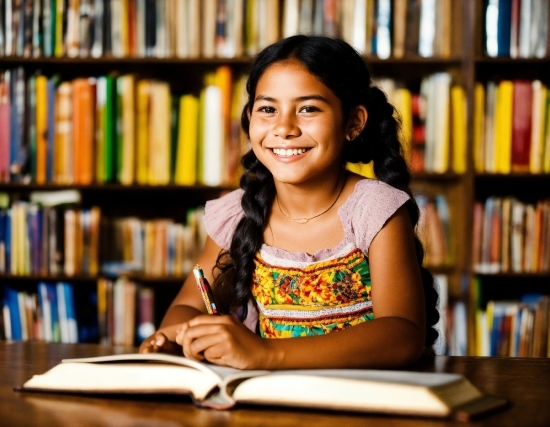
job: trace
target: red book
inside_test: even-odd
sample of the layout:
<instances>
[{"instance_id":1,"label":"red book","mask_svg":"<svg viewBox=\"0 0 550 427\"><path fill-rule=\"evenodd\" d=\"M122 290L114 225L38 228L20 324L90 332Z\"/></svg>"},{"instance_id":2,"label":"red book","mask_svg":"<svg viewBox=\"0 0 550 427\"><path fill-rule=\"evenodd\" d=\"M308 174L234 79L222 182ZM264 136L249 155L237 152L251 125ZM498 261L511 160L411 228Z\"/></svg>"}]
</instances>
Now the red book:
<instances>
[{"instance_id":1,"label":"red book","mask_svg":"<svg viewBox=\"0 0 550 427\"><path fill-rule=\"evenodd\" d=\"M532 84L530 81L522 80L515 80L513 92L513 117L512 140L512 148L511 159L513 171L528 171L530 164L531 138L531 129L532 99L533 95Z\"/></svg>"},{"instance_id":2,"label":"red book","mask_svg":"<svg viewBox=\"0 0 550 427\"><path fill-rule=\"evenodd\" d=\"M0 75L0 182L9 182L10 178L9 174L10 158L10 111L9 88L7 82Z\"/></svg>"}]
</instances>

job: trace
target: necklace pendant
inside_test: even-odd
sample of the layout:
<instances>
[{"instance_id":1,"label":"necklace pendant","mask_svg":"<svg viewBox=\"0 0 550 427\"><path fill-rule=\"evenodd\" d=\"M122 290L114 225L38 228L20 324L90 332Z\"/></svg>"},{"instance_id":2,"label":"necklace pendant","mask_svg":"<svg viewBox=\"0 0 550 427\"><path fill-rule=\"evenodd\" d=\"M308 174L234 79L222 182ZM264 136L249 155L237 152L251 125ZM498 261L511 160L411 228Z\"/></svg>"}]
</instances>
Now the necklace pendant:
<instances>
[{"instance_id":1,"label":"necklace pendant","mask_svg":"<svg viewBox=\"0 0 550 427\"><path fill-rule=\"evenodd\" d=\"M292 219L296 222L300 224L304 224L308 222L310 218L290 218Z\"/></svg>"}]
</instances>

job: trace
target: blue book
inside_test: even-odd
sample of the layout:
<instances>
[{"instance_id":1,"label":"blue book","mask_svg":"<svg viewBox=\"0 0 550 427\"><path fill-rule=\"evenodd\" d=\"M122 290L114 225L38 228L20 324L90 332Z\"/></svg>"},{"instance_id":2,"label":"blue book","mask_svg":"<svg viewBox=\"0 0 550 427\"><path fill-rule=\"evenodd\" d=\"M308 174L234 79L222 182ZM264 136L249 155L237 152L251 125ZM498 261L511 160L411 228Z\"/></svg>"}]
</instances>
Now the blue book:
<instances>
[{"instance_id":1,"label":"blue book","mask_svg":"<svg viewBox=\"0 0 550 427\"><path fill-rule=\"evenodd\" d=\"M48 292L46 283L40 282L38 285L38 297L40 309L42 316L42 320L44 336L44 340L51 343L53 335L51 308L50 302L48 298Z\"/></svg>"},{"instance_id":2,"label":"blue book","mask_svg":"<svg viewBox=\"0 0 550 427\"><path fill-rule=\"evenodd\" d=\"M78 327L77 322L75 301L74 294L73 285L68 283L63 283L64 292L66 309L66 313L68 329L68 338L70 343L78 343Z\"/></svg>"},{"instance_id":3,"label":"blue book","mask_svg":"<svg viewBox=\"0 0 550 427\"><path fill-rule=\"evenodd\" d=\"M497 37L498 48L497 56L502 57L500 56L509 57L510 55L511 29L512 7L512 0L498 0Z\"/></svg>"},{"instance_id":4,"label":"blue book","mask_svg":"<svg viewBox=\"0 0 550 427\"><path fill-rule=\"evenodd\" d=\"M9 310L9 315L11 331L11 338L14 340L22 340L22 328L21 324L18 297L18 292L10 287L6 286L4 289L4 306L8 305L7 306Z\"/></svg>"},{"instance_id":5,"label":"blue book","mask_svg":"<svg viewBox=\"0 0 550 427\"><path fill-rule=\"evenodd\" d=\"M59 316L58 301L57 297L56 284L52 283L46 283L47 298L50 305L51 315L52 339L53 342L61 342L61 334Z\"/></svg>"}]
</instances>

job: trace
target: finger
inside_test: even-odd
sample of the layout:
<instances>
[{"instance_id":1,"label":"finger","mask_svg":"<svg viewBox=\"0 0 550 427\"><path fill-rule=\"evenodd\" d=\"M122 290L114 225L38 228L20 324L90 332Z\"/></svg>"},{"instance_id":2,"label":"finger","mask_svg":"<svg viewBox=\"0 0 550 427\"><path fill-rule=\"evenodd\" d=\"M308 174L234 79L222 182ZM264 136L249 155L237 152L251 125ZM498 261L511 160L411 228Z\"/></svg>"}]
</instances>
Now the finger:
<instances>
[{"instance_id":1,"label":"finger","mask_svg":"<svg viewBox=\"0 0 550 427\"><path fill-rule=\"evenodd\" d=\"M222 316L216 315L201 315L195 317L187 322L190 328L198 325L209 324L232 324L234 321L231 316L223 315Z\"/></svg>"},{"instance_id":2,"label":"finger","mask_svg":"<svg viewBox=\"0 0 550 427\"><path fill-rule=\"evenodd\" d=\"M155 337L154 345L160 347L162 347L165 343L167 339L167 337L162 333L157 333L157 334Z\"/></svg>"},{"instance_id":3,"label":"finger","mask_svg":"<svg viewBox=\"0 0 550 427\"><path fill-rule=\"evenodd\" d=\"M219 335L215 334L205 335L190 341L188 345L187 344L188 354L193 358L201 360L205 359L207 352L210 354L210 357L219 357L224 351L220 348L226 346L226 340L222 340Z\"/></svg>"}]
</instances>

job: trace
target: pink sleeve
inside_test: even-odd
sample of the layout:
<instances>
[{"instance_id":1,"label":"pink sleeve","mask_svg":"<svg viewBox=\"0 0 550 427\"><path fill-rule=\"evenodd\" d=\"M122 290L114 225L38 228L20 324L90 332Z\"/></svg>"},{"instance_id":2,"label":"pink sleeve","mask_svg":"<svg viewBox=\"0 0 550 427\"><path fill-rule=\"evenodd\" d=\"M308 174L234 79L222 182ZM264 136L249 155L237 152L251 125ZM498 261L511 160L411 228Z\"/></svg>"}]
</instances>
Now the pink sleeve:
<instances>
[{"instance_id":1,"label":"pink sleeve","mask_svg":"<svg viewBox=\"0 0 550 427\"><path fill-rule=\"evenodd\" d=\"M408 194L389 185L381 181L373 180L365 180L364 185L360 185L358 198L352 214L352 225L355 237L356 244L364 253L368 255L368 250L373 239L384 226L390 217L410 198Z\"/></svg>"},{"instance_id":2,"label":"pink sleeve","mask_svg":"<svg viewBox=\"0 0 550 427\"><path fill-rule=\"evenodd\" d=\"M244 191L239 189L225 195L217 199L206 202L205 209L205 214L203 218L205 228L209 236L223 249L229 249L235 229L243 215L243 211L241 205L241 199Z\"/></svg>"}]
</instances>

